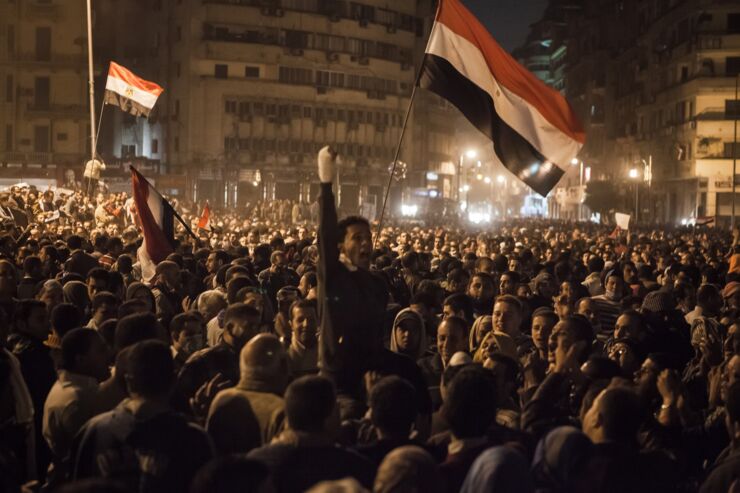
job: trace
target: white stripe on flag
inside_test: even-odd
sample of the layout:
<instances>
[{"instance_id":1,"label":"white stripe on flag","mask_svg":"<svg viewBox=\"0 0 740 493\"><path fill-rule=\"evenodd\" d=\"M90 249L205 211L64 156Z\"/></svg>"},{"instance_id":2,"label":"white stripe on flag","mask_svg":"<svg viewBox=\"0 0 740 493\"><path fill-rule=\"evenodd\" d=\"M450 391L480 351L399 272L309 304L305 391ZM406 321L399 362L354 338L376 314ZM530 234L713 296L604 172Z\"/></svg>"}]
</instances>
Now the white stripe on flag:
<instances>
[{"instance_id":1,"label":"white stripe on flag","mask_svg":"<svg viewBox=\"0 0 740 493\"><path fill-rule=\"evenodd\" d=\"M106 84L106 89L114 92L124 97L132 100L140 104L145 107L150 109L154 107L159 96L133 86L122 80L116 77L109 75Z\"/></svg>"},{"instance_id":2,"label":"white stripe on flag","mask_svg":"<svg viewBox=\"0 0 740 493\"><path fill-rule=\"evenodd\" d=\"M517 132L550 161L563 167L575 156L582 145L547 121L530 103L498 83L488 68L488 64L480 50L466 39L456 33L440 22L436 22L432 31L426 53L438 56L448 61L457 71L491 96L497 113L509 126Z\"/></svg>"}]
</instances>

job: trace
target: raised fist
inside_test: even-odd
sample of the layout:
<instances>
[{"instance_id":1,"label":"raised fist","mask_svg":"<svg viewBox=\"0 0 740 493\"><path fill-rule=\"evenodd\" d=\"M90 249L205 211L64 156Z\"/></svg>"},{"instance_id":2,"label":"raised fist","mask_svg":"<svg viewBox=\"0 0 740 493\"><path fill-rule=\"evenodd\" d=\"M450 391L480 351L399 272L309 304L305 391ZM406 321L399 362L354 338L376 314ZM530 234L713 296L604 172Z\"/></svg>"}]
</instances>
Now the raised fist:
<instances>
[{"instance_id":1,"label":"raised fist","mask_svg":"<svg viewBox=\"0 0 740 493\"><path fill-rule=\"evenodd\" d=\"M335 164L337 153L329 146L325 146L318 152L318 170L319 178L322 183L330 183L333 181L335 170Z\"/></svg>"}]
</instances>

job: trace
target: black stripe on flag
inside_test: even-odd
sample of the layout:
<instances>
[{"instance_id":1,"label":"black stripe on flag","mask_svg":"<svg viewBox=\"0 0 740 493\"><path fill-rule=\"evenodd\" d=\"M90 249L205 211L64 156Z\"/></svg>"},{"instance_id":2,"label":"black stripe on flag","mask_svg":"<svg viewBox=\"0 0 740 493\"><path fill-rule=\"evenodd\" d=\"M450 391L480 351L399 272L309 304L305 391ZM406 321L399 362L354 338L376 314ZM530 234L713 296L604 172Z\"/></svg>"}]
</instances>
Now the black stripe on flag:
<instances>
[{"instance_id":1,"label":"black stripe on flag","mask_svg":"<svg viewBox=\"0 0 740 493\"><path fill-rule=\"evenodd\" d=\"M174 227L174 218L175 214L174 210L169 202L162 196L162 204L163 216L162 221L161 228L165 235L168 240L174 249L176 248L174 237L175 228Z\"/></svg>"},{"instance_id":2,"label":"black stripe on flag","mask_svg":"<svg viewBox=\"0 0 740 493\"><path fill-rule=\"evenodd\" d=\"M444 58L426 53L419 86L429 90L455 105L473 125L492 140L495 153L506 168L540 195L546 196L562 177L564 171L554 164L547 161L545 157L534 148L532 144L506 123L497 113L491 96L458 71L455 67Z\"/></svg>"},{"instance_id":3,"label":"black stripe on flag","mask_svg":"<svg viewBox=\"0 0 740 493\"><path fill-rule=\"evenodd\" d=\"M110 90L105 90L105 103L117 106L123 111L131 114L137 117L142 116L148 118L151 112L151 109L146 107L135 101Z\"/></svg>"}]
</instances>

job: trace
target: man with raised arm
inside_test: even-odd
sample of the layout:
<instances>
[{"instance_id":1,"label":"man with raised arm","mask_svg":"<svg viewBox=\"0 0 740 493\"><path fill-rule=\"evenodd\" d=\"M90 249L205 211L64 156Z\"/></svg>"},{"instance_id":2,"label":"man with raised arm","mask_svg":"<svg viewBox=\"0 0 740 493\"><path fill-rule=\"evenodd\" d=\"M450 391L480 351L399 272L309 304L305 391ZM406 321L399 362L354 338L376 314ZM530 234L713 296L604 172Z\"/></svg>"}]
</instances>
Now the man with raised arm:
<instances>
[{"instance_id":1,"label":"man with raised arm","mask_svg":"<svg viewBox=\"0 0 740 493\"><path fill-rule=\"evenodd\" d=\"M319 200L319 220L318 243L320 252L318 266L318 295L320 323L319 358L321 372L334 381L344 416L352 406L352 400L361 400L363 376L366 371L377 367L383 352L383 326L388 294L384 282L378 277L369 271L372 249L372 237L369 223L364 217L350 216L338 221L332 189L332 181L335 175L336 152L326 145L318 154L318 169L321 186Z\"/></svg>"}]
</instances>

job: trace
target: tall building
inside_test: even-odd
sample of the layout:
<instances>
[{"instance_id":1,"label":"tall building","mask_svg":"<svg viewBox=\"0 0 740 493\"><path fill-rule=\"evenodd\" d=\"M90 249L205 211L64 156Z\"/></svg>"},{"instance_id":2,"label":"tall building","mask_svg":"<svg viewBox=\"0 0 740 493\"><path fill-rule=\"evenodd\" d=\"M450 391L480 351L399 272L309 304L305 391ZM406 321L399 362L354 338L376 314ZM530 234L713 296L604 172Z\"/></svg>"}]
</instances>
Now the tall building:
<instances>
[{"instance_id":1,"label":"tall building","mask_svg":"<svg viewBox=\"0 0 740 493\"><path fill-rule=\"evenodd\" d=\"M380 204L411 91L432 19L424 13L433 11L430 1L401 0L393 3L314 0L165 0L153 3L151 38L143 36L157 63L144 63L143 76L149 76L165 88L153 122L133 121L130 133L120 131L125 121L118 122L111 151L119 158L138 157L160 160L168 176L163 178L165 189L224 205L240 205L263 198L312 200L316 197L315 152L329 142L342 154L338 180L339 205L348 211L357 211L361 204ZM423 186L423 170L439 168L453 160L455 127L449 124L452 111L446 107L436 119L443 127L429 126L425 115L436 112L425 105L413 113L400 157L408 166L406 186Z\"/></svg>"},{"instance_id":2,"label":"tall building","mask_svg":"<svg viewBox=\"0 0 740 493\"><path fill-rule=\"evenodd\" d=\"M0 175L5 181L23 178L46 180L64 180L64 169L75 169L79 172L89 152L89 125L87 71L86 19L84 2L37 0L17 0L0 3L0 135Z\"/></svg>"}]
</instances>

